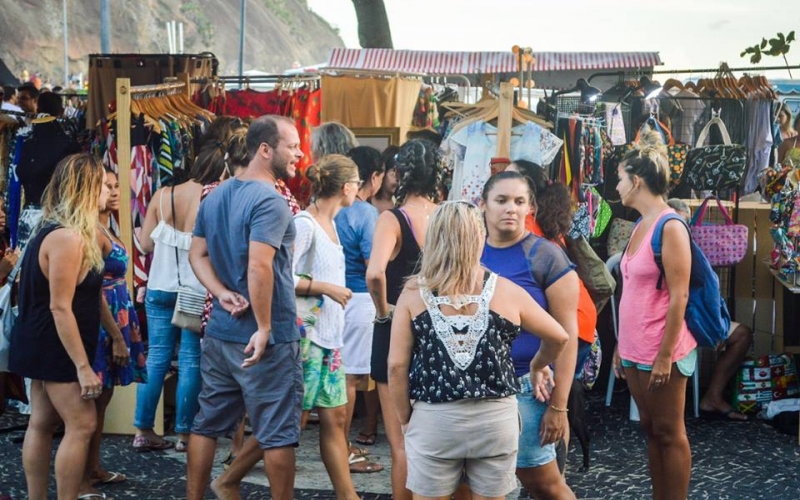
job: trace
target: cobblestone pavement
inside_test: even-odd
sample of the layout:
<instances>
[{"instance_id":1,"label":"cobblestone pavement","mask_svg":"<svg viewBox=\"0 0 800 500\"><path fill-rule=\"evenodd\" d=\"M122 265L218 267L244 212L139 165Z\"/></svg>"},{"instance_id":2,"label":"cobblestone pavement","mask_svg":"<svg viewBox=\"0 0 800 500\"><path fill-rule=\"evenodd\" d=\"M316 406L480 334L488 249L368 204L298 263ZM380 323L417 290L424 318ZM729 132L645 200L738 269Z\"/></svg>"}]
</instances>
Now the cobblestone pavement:
<instances>
[{"instance_id":1,"label":"cobblestone pavement","mask_svg":"<svg viewBox=\"0 0 800 500\"><path fill-rule=\"evenodd\" d=\"M751 500L800 499L800 449L796 437L780 434L764 422L713 422L688 418L687 427L692 446L693 464L690 499ZM615 396L615 406L609 409L603 407L602 394L597 391L588 395L590 429L592 441L591 466L589 472L580 472L580 451L573 440L568 464L567 479L579 499L644 499L650 496L643 438L637 424L628 421L627 394ZM173 452L134 453L130 447L131 437L107 436L103 444L103 463L107 469L127 474L128 482L102 488L108 496L118 499L183 499L185 488L185 455ZM297 499L335 498L323 466L318 457L318 427L310 426L304 433L298 453ZM25 498L25 484L21 464L21 444L13 442L23 431L0 432L0 498L5 494L16 500ZM389 499L389 453L384 435L379 435L376 445L371 447L373 459L388 469L379 473L354 475L355 486L365 500ZM261 499L269 497L263 468L258 467L249 474L243 487L243 499ZM8 413L0 419L0 429L25 424L25 418L13 413ZM227 453L228 441L220 440L217 464ZM511 497L528 498L524 491L517 491ZM51 482L51 496L55 495ZM355 423L354 432L360 427Z\"/></svg>"}]
</instances>

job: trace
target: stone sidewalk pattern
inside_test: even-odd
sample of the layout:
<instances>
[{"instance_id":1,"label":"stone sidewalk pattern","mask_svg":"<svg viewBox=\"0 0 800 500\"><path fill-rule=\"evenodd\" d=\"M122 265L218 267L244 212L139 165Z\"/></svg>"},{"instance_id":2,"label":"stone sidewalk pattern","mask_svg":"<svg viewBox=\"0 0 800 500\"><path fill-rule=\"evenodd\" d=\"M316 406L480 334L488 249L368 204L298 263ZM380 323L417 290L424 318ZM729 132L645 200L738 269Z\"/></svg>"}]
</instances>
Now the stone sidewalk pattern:
<instances>
[{"instance_id":1,"label":"stone sidewalk pattern","mask_svg":"<svg viewBox=\"0 0 800 500\"><path fill-rule=\"evenodd\" d=\"M777 433L770 425L756 421L742 423L698 420L688 417L687 428L692 445L693 463L690 499L749 500L800 499L800 448L795 437ZM574 439L570 452L567 475L568 482L580 499L645 499L650 497L644 442L638 423L628 422L627 393L615 395L615 407L603 408L603 394L596 391L588 395L588 413L592 440L591 469L585 473L580 471L580 454ZM130 448L131 437L107 436L103 444L103 463L107 469L127 474L128 482L102 487L108 496L117 499L179 499L185 496L185 455L173 451L137 453ZM318 454L318 427L310 425L303 435L299 450L296 499L335 499L329 480ZM22 431L0 433L0 492L18 500L25 498L25 483L21 463L21 444L11 442L13 438L22 436ZM381 473L353 475L356 487L364 500L390 500L389 451L383 434L372 448L372 458L387 468ZM269 494L263 469L259 466L250 472L243 487L243 499L268 499ZM25 423L24 417L14 414L0 416L0 429ZM219 463L227 453L228 440L221 440L214 474L221 470ZM528 498L527 492L518 490L508 498ZM353 427L354 433L360 428L357 421ZM51 482L51 496L55 496L54 486Z\"/></svg>"}]
</instances>

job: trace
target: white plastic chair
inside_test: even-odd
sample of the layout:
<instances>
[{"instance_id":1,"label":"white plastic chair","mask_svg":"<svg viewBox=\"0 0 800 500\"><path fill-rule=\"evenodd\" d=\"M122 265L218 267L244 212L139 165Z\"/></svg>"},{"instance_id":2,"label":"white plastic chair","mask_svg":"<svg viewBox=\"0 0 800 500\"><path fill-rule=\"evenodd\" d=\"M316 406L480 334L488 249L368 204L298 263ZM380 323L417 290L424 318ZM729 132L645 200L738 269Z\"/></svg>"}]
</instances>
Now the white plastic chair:
<instances>
[{"instance_id":1,"label":"white plastic chair","mask_svg":"<svg viewBox=\"0 0 800 500\"><path fill-rule=\"evenodd\" d=\"M695 418L699 418L699 367L700 353L698 352L695 370L692 377L694 412ZM623 253L618 253L608 258L606 265L608 271L614 276L619 284L622 278L619 267ZM608 408L611 404L616 377L612 366L609 372L609 377L605 405ZM617 307L615 295L612 294L609 304L611 308L613 325L615 337L618 340L618 328ZM639 414L638 409L632 396L631 395L629 419L633 421L639 421Z\"/></svg>"}]
</instances>

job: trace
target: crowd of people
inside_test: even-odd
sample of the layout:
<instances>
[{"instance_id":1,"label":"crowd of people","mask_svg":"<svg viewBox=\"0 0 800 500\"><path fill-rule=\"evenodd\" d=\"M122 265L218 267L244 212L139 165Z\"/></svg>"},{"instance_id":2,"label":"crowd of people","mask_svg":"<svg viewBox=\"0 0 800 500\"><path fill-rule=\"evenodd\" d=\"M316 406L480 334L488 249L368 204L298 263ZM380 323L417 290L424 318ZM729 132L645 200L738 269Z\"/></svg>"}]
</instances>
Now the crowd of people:
<instances>
[{"instance_id":1,"label":"crowd of people","mask_svg":"<svg viewBox=\"0 0 800 500\"><path fill-rule=\"evenodd\" d=\"M125 281L129 253L112 229L111 216L119 207L118 176L88 154L67 155L48 173L39 216L24 247L19 284L19 317L11 334L10 370L31 380L32 411L22 450L30 499L46 499L54 430L63 421L66 431L56 454L55 473L59 499L103 498L97 486L127 479L100 464L103 416L117 386L138 384L132 449L142 452L172 448L187 453L187 499L201 499L209 487L218 498L237 498L241 479L262 459L273 499L291 499L294 493L295 449L308 419L320 423L319 452L338 499L359 499L351 474L383 471L362 446L375 443L380 412L391 451L391 487L395 500L470 494L478 498L502 498L516 488L518 478L535 499L575 498L556 462L556 444L568 438L569 391L597 335L597 309L564 249L572 221L570 193L564 185L549 180L543 167L520 159L488 179L478 205L444 199L444 173L437 143L417 138L383 152L358 144L350 129L330 121L312 132L311 203L302 209L286 186L303 154L293 120L265 115L249 123L221 116L207 130L187 182L155 192L141 231L142 248L153 255L144 301L146 336ZM665 198L669 173L665 146L649 134L620 162L618 191L624 204L643 215L621 260L620 332L614 370L627 379L646 432L654 498L687 498L692 458L684 425L686 381L696 367L696 344L684 321L690 266L689 234L678 223L668 222L664 230L665 289L654 287L660 274L649 244L655 222L672 210ZM701 407L709 414L743 420L722 398L722 389L750 346L750 329L736 324ZM176 441L154 433L155 411L177 346ZM199 328L175 326L176 306L188 296L206 302ZM357 389L372 379L378 389L365 397L366 419L355 443L349 441ZM218 439L235 439L223 474L210 479ZM9 274L20 254L8 251L0 264L0 278ZM245 420L253 434L244 439Z\"/></svg>"}]
</instances>

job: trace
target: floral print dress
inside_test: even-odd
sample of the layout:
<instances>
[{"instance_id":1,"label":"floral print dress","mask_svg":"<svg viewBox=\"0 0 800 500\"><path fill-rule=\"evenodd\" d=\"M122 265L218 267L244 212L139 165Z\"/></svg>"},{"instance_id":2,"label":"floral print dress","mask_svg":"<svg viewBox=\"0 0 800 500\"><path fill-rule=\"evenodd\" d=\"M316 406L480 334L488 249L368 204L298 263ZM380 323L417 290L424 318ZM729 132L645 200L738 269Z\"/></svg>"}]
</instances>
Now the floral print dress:
<instances>
[{"instance_id":1,"label":"floral print dress","mask_svg":"<svg viewBox=\"0 0 800 500\"><path fill-rule=\"evenodd\" d=\"M110 388L117 385L124 386L133 382L146 383L146 360L143 341L137 314L126 283L126 274L129 258L125 248L114 240L104 228L104 232L111 241L113 249L105 259L103 283L102 289L111 312L122 334L130 355L129 363L125 366L115 365L112 361L112 338L101 324L93 368L101 379L104 388Z\"/></svg>"}]
</instances>

